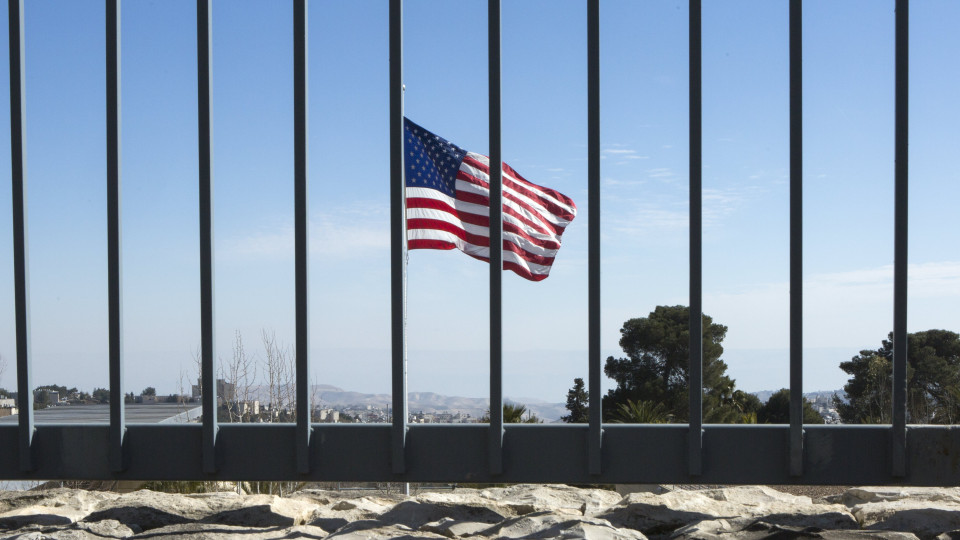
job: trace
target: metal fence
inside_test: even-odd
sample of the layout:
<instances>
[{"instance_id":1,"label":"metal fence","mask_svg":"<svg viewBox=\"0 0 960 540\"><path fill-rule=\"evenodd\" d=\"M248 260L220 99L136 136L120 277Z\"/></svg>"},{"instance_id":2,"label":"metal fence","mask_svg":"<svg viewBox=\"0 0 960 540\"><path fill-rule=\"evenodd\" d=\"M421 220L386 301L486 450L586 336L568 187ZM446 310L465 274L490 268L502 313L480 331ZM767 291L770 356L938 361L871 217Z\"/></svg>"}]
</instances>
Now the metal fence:
<instances>
[{"instance_id":1,"label":"metal fence","mask_svg":"<svg viewBox=\"0 0 960 540\"><path fill-rule=\"evenodd\" d=\"M956 485L960 480L960 430L950 426L906 426L906 369L908 0L896 0L894 372L892 426L802 425L802 107L801 0L790 0L790 369L791 420L789 425L703 425L702 394L690 392L690 424L662 425L602 425L601 413L600 296L600 143L599 0L586 0L588 70L589 350L590 422L582 425L503 425L500 251L490 249L490 423L467 425L408 425L404 357L404 211L402 133L402 0L389 1L390 105L390 165L392 288L392 425L311 424L308 365L307 246L307 0L293 0L295 152L296 424L218 424L216 413L212 239L211 116L211 0L197 1L202 424L126 424L124 412L121 297L119 106L120 0L106 0L108 265L110 425L34 425L31 374L30 325L25 222L23 0L8 0L16 340L19 425L0 426L0 479L138 479L622 483L755 483ZM702 387L701 307L702 303L701 75L700 0L689 0L690 244L690 388ZM501 246L500 0L489 0L489 121L491 169L491 246Z\"/></svg>"}]
</instances>

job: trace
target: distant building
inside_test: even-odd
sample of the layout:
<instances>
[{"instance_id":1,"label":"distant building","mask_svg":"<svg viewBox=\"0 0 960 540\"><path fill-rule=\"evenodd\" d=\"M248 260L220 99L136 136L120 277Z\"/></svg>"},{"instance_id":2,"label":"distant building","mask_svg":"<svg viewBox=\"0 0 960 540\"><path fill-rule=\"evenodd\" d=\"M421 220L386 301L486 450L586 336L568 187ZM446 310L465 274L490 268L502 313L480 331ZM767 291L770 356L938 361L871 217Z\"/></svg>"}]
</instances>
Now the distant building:
<instances>
[{"instance_id":1,"label":"distant building","mask_svg":"<svg viewBox=\"0 0 960 540\"><path fill-rule=\"evenodd\" d=\"M258 416L260 413L260 404L258 400L254 400L252 401L243 401L239 403L240 407L241 414L248 414L254 416Z\"/></svg>"},{"instance_id":2,"label":"distant building","mask_svg":"<svg viewBox=\"0 0 960 540\"><path fill-rule=\"evenodd\" d=\"M319 421L322 423L338 423L340 414L339 411L332 409L321 409L319 412Z\"/></svg>"},{"instance_id":3,"label":"distant building","mask_svg":"<svg viewBox=\"0 0 960 540\"><path fill-rule=\"evenodd\" d=\"M16 406L15 400L11 398L6 398L4 399L0 399L0 417L10 416L18 414L18 410Z\"/></svg>"},{"instance_id":4,"label":"distant building","mask_svg":"<svg viewBox=\"0 0 960 540\"><path fill-rule=\"evenodd\" d=\"M55 405L59 403L60 399L60 395L58 391L45 388L39 388L34 391L34 399L36 402L47 403L50 405Z\"/></svg>"},{"instance_id":5,"label":"distant building","mask_svg":"<svg viewBox=\"0 0 960 540\"><path fill-rule=\"evenodd\" d=\"M236 402L236 392L234 383L229 383L222 379L217 379L216 384L217 388L216 389L218 404L222 404L225 402ZM197 385L192 385L192 398L198 399L202 396L201 380L199 379Z\"/></svg>"}]
</instances>

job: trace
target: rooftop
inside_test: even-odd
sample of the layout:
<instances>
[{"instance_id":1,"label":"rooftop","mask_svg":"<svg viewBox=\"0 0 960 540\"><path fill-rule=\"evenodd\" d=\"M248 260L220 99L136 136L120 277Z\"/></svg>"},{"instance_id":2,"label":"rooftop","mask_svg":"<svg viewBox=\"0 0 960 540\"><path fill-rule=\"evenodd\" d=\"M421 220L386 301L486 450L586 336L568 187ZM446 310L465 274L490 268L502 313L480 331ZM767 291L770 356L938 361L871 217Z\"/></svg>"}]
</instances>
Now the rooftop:
<instances>
[{"instance_id":1,"label":"rooftop","mask_svg":"<svg viewBox=\"0 0 960 540\"><path fill-rule=\"evenodd\" d=\"M125 419L127 423L161 423L184 422L200 417L202 407L192 403L186 404L163 403L159 404L125 404ZM109 405L62 405L34 411L35 424L61 424L94 423L109 424ZM9 424L18 422L19 415L0 417L0 424Z\"/></svg>"}]
</instances>

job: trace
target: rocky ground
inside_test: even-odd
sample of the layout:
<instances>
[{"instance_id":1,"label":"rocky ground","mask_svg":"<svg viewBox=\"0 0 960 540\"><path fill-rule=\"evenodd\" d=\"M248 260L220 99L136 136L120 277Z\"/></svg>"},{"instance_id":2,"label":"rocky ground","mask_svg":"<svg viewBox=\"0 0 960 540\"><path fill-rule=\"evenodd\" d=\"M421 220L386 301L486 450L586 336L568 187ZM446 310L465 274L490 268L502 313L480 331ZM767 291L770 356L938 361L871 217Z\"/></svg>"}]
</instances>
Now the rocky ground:
<instances>
[{"instance_id":1,"label":"rocky ground","mask_svg":"<svg viewBox=\"0 0 960 540\"><path fill-rule=\"evenodd\" d=\"M839 540L874 538L895 539L960 539L960 488L851 488L816 500L762 486L745 486L619 495L615 492L555 485L518 485L500 488L466 489L410 496L305 490L283 497L268 495L243 495L232 492L192 495L176 495L143 490L125 494L60 488L43 491L0 492L0 538L44 539L173 538L201 539L234 537L248 539L312 538L347 539L485 538L532 539L562 538L613 539L751 539L821 538Z\"/></svg>"}]
</instances>

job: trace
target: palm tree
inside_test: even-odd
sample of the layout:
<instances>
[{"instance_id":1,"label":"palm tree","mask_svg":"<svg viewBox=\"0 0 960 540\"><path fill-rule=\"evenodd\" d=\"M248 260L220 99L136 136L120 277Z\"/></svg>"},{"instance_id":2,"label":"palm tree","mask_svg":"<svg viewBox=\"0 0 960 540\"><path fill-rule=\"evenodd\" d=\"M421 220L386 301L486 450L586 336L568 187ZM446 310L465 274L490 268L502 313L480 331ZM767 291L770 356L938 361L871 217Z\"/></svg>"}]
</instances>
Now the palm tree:
<instances>
[{"instance_id":1,"label":"palm tree","mask_svg":"<svg viewBox=\"0 0 960 540\"><path fill-rule=\"evenodd\" d=\"M635 401L627 399L625 403L618 404L618 408L614 411L612 423L637 423L641 424L664 423L669 423L672 419L672 415L668 413L666 407L661 403L655 403L651 401Z\"/></svg>"},{"instance_id":2,"label":"palm tree","mask_svg":"<svg viewBox=\"0 0 960 540\"><path fill-rule=\"evenodd\" d=\"M538 424L543 422L536 415L529 411L526 406L522 404L517 404L505 403L503 406L503 423L527 423ZM490 423L490 414L488 410L484 416L480 418L480 422ZM526 413L526 418L523 417Z\"/></svg>"}]
</instances>

